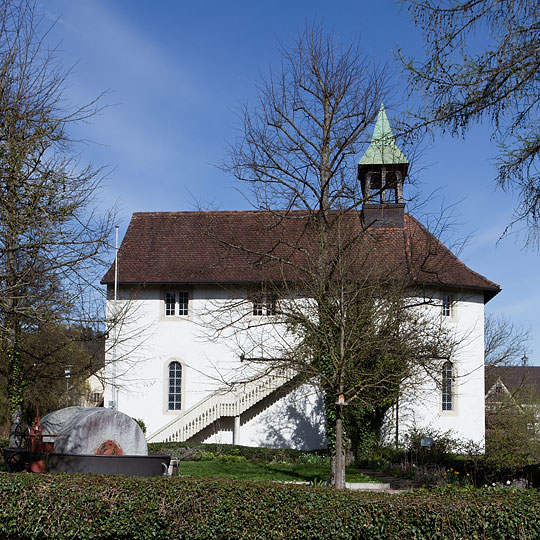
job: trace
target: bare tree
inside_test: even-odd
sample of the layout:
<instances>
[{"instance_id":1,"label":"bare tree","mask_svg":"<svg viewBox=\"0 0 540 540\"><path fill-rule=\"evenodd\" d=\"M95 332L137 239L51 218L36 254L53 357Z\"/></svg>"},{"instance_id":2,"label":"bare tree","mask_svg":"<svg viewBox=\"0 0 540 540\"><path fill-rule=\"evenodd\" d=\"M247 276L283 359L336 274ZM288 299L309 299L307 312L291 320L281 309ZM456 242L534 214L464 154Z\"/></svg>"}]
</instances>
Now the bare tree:
<instances>
[{"instance_id":1,"label":"bare tree","mask_svg":"<svg viewBox=\"0 0 540 540\"><path fill-rule=\"evenodd\" d=\"M225 168L251 187L257 208L272 210L276 208L320 210L322 218L329 209L342 205L353 207L360 203L359 186L350 180L353 167L348 161L368 139L366 130L373 123L380 105L387 96L385 71L372 64L362 55L358 46L338 47L331 37L325 37L321 27L307 28L294 47L281 49L283 62L280 73L271 73L269 79L260 84L258 108L254 110L244 109L242 119L243 138L230 150L230 159Z\"/></svg>"},{"instance_id":2,"label":"bare tree","mask_svg":"<svg viewBox=\"0 0 540 540\"><path fill-rule=\"evenodd\" d=\"M522 358L526 353L528 349L530 340L529 331L514 323L505 317L489 314L485 316L484 331L484 356L486 367L504 366L515 365L521 362Z\"/></svg>"},{"instance_id":3,"label":"bare tree","mask_svg":"<svg viewBox=\"0 0 540 540\"><path fill-rule=\"evenodd\" d=\"M411 0L406 3L415 23L423 29L426 58L421 62L402 56L403 63L410 76L411 85L422 92L427 99L426 108L419 113L422 123L434 124L457 135L463 134L472 124L489 122L493 129L492 137L499 145L497 182L504 189L512 189L518 192L520 200L515 219L525 219L535 233L540 216L540 177L538 173L540 141L540 67L539 54L540 4L526 0L431 0L423 1Z\"/></svg>"},{"instance_id":4,"label":"bare tree","mask_svg":"<svg viewBox=\"0 0 540 540\"><path fill-rule=\"evenodd\" d=\"M65 85L69 74L45 43L47 32L37 17L34 3L24 0L3 0L0 5L0 187L2 204L0 208L0 346L2 350L0 372L7 380L7 389L12 421L19 422L26 387L29 381L38 377L41 369L53 356L51 350L44 350L44 341L30 339L42 328L56 324L71 325L91 324L95 319L90 317L85 299L89 298L101 266L100 253L107 246L113 222L112 212L98 213L96 195L100 185L101 171L81 163L69 133L69 126L91 116L99 111L99 100L78 108L70 108L64 99ZM71 341L76 332L68 332Z\"/></svg>"},{"instance_id":5,"label":"bare tree","mask_svg":"<svg viewBox=\"0 0 540 540\"><path fill-rule=\"evenodd\" d=\"M345 478L343 418L345 406L361 406L369 410L386 401L389 407L401 381L429 373L451 354L451 340L438 318L423 308L432 301L418 291L403 265L377 256L385 240L380 229L372 229L359 211L364 203L376 197L383 199L391 187L395 191L395 203L402 204L401 181L384 180L362 193L363 188L356 179L356 166L348 162L371 136L371 126L387 90L385 72L370 64L360 53L357 46L340 47L319 28L308 28L291 49L282 48L282 69L260 85L258 108L243 110L243 136L231 149L225 168L251 187L256 207L261 209L258 226L272 234L263 234L260 245L247 244L223 230L209 232L222 244L245 253L261 276L261 289L255 292L254 309L272 317L258 324L242 319L247 310L230 306L213 314L220 331L235 329L244 359L267 371L287 368L320 386L326 396L327 432L336 441L333 450L333 484L343 489ZM270 246L263 239L274 238Z\"/></svg>"}]
</instances>

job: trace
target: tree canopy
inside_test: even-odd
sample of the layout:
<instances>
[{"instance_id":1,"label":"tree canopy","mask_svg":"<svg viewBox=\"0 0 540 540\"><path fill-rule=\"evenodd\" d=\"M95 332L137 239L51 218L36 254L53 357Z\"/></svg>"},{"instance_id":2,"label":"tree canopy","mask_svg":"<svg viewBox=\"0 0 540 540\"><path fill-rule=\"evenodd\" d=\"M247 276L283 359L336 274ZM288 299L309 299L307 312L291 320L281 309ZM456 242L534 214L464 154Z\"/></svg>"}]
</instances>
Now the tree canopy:
<instances>
[{"instance_id":1,"label":"tree canopy","mask_svg":"<svg viewBox=\"0 0 540 540\"><path fill-rule=\"evenodd\" d=\"M83 164L69 133L70 126L91 116L99 110L98 100L80 107L69 107L65 95L69 73L46 43L47 30L37 15L34 4L25 0L3 0L0 5L0 195L2 202L0 210L0 375L7 379L7 391L14 420L19 420L27 384L38 379L61 346L61 342L68 343L79 333L68 329L73 325L91 324L97 320L86 302L95 284L94 278L101 270L101 251L107 247L113 223L113 215L110 211L98 212L96 198L102 175L99 169ZM62 332L54 331L55 339L35 338L42 329L47 329L45 336L52 336L51 329L61 327Z\"/></svg>"},{"instance_id":2,"label":"tree canopy","mask_svg":"<svg viewBox=\"0 0 540 540\"><path fill-rule=\"evenodd\" d=\"M249 318L242 320L215 313L217 325L224 330L223 320L234 320L227 327L249 336L242 340L242 358L263 366L265 370L291 368L321 388L326 396L327 432L334 441L335 474L333 480L337 488L344 488L343 431L344 406L361 407L366 411L389 407L402 381L423 367L428 371L450 354L448 335L441 327L441 317L430 318L429 311L419 309L420 302L410 300L413 283L406 277L396 278L398 268L390 262L375 264L367 258L364 242L371 242L372 251L383 247L384 239L378 241L360 211L364 204L392 187L381 180L378 188L365 193L357 177L357 156L370 139L377 112L386 116L381 104L387 93L386 71L371 64L361 53L357 45L341 46L320 28L308 27L292 47L282 49L282 69L271 73L259 86L258 106L243 110L241 138L231 147L226 169L252 189L254 207L265 211L260 218L266 220L275 240L270 250L254 254L255 247L225 239L224 231L215 231L212 236L235 249L248 250L257 257L262 282L260 294L273 316L255 325ZM283 268L283 275L294 273L296 279L265 280L265 265ZM280 237L279 231L292 229L298 234Z\"/></svg>"},{"instance_id":3,"label":"tree canopy","mask_svg":"<svg viewBox=\"0 0 540 540\"><path fill-rule=\"evenodd\" d=\"M498 169L497 182L504 189L515 190L519 197L519 205L515 212L516 220L526 220L535 232L540 222L540 174L538 169L540 144L540 3L528 0L411 0L406 3L415 23L422 28L426 53L426 58L422 61L401 56L413 86L426 97L426 106L420 113L422 122L461 135L473 124L489 122L492 127L492 137L498 147L497 165Z\"/></svg>"}]
</instances>

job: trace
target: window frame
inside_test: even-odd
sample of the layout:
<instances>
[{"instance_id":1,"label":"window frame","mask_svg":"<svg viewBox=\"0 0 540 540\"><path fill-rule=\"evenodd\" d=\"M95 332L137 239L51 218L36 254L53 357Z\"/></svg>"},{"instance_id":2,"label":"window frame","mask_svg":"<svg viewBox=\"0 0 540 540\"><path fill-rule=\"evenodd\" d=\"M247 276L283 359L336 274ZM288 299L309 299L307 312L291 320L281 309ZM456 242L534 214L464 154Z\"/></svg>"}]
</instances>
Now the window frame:
<instances>
[{"instance_id":1,"label":"window frame","mask_svg":"<svg viewBox=\"0 0 540 540\"><path fill-rule=\"evenodd\" d=\"M276 315L277 307L277 298L275 294L262 292L258 292L253 294L251 298L251 316L256 318L263 317L272 317Z\"/></svg>"},{"instance_id":2,"label":"window frame","mask_svg":"<svg viewBox=\"0 0 540 540\"><path fill-rule=\"evenodd\" d=\"M165 410L169 413L176 414L184 410L184 400L185 378L185 367L183 363L177 359L170 359L165 366L165 372L166 374L164 387L165 393ZM171 389L171 367L175 366L175 371L174 375L177 376L179 367L180 376L178 383L174 378L174 387L172 392ZM177 400L173 397L173 403L179 407L171 408L171 396L178 396Z\"/></svg>"},{"instance_id":3,"label":"window frame","mask_svg":"<svg viewBox=\"0 0 540 540\"><path fill-rule=\"evenodd\" d=\"M455 394L455 368L454 363L448 360L443 363L441 371L441 409L443 413L454 412L456 409Z\"/></svg>"},{"instance_id":4,"label":"window frame","mask_svg":"<svg viewBox=\"0 0 540 540\"><path fill-rule=\"evenodd\" d=\"M443 293L441 297L441 316L446 319L451 319L454 317L455 309L455 304L454 295L447 293Z\"/></svg>"},{"instance_id":5,"label":"window frame","mask_svg":"<svg viewBox=\"0 0 540 540\"><path fill-rule=\"evenodd\" d=\"M164 320L179 319L191 318L191 306L192 298L191 291L186 288L178 288L174 289L170 288L163 291L162 300L162 316ZM171 309L170 307L171 303L170 299L174 294L174 301L173 312L170 313Z\"/></svg>"},{"instance_id":6,"label":"window frame","mask_svg":"<svg viewBox=\"0 0 540 540\"><path fill-rule=\"evenodd\" d=\"M174 317L176 314L176 292L172 291L165 291L165 317Z\"/></svg>"}]
</instances>

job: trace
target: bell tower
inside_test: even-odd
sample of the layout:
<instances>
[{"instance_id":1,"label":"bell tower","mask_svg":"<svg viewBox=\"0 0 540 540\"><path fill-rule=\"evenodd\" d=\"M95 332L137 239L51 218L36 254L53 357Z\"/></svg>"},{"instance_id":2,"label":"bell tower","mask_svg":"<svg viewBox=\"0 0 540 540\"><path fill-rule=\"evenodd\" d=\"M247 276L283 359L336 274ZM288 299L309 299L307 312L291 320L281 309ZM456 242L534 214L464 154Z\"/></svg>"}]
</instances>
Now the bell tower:
<instances>
[{"instance_id":1,"label":"bell tower","mask_svg":"<svg viewBox=\"0 0 540 540\"><path fill-rule=\"evenodd\" d=\"M358 166L358 179L361 185L363 200L363 216L365 225L378 228L385 227L403 227L404 216L403 183L408 171L409 162L397 145L386 114L384 105L381 104L370 145L360 160Z\"/></svg>"}]
</instances>

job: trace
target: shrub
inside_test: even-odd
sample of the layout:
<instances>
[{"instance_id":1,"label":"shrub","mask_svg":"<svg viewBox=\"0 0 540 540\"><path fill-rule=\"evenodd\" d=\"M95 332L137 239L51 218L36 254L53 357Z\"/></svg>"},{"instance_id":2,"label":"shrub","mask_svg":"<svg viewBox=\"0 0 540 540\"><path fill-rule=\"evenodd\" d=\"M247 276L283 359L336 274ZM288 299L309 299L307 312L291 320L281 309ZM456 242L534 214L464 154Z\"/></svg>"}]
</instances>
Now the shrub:
<instances>
[{"instance_id":1,"label":"shrub","mask_svg":"<svg viewBox=\"0 0 540 540\"><path fill-rule=\"evenodd\" d=\"M391 447L377 447L356 466L380 470L390 475L413 479L417 485L439 485L452 484L482 486L496 484L506 485L513 484L520 479L526 482L529 487L540 488L540 464L531 464L523 466L512 466L505 462L497 462L491 455L484 455L478 445L457 440L446 433L441 437L434 437L434 446L429 450L421 447L420 442L422 434L418 433L411 438L409 447L405 450L397 450ZM459 455L453 454L456 449L464 453Z\"/></svg>"},{"instance_id":2,"label":"shrub","mask_svg":"<svg viewBox=\"0 0 540 540\"><path fill-rule=\"evenodd\" d=\"M538 421L538 411L540 411L540 397L539 392L524 381L520 388L510 396L506 396L490 402L486 410L486 456L489 461L507 467L520 467L533 464L538 464L540 460L540 437L537 429Z\"/></svg>"},{"instance_id":3,"label":"shrub","mask_svg":"<svg viewBox=\"0 0 540 540\"><path fill-rule=\"evenodd\" d=\"M0 539L49 538L53 539L78 538L82 540L133 539L263 539L287 538L292 539L378 539L487 538L494 539L519 538L524 540L540 537L540 493L535 490L520 492L495 489L467 490L448 488L432 491L407 492L399 495L350 492L335 492L332 488L235 481L223 479L106 477L94 475L59 475L0 474Z\"/></svg>"},{"instance_id":4,"label":"shrub","mask_svg":"<svg viewBox=\"0 0 540 540\"><path fill-rule=\"evenodd\" d=\"M139 418L133 418L133 419L139 426L144 435L146 435L147 431L146 425L143 419Z\"/></svg>"},{"instance_id":5,"label":"shrub","mask_svg":"<svg viewBox=\"0 0 540 540\"><path fill-rule=\"evenodd\" d=\"M287 449L276 449L260 447L253 447L225 444L210 444L186 442L170 443L148 443L148 450L150 454L168 454L172 456L177 457L184 461L208 460L206 456L213 455L211 459L220 458L225 455L230 456L243 456L247 461L262 462L279 462L296 463L308 459L306 456L314 456L314 459L327 456L326 450L317 450L307 451Z\"/></svg>"},{"instance_id":6,"label":"shrub","mask_svg":"<svg viewBox=\"0 0 540 540\"><path fill-rule=\"evenodd\" d=\"M220 458L223 462L228 463L235 463L246 462L248 461L245 456L239 455L229 455L225 454Z\"/></svg>"},{"instance_id":7,"label":"shrub","mask_svg":"<svg viewBox=\"0 0 540 540\"><path fill-rule=\"evenodd\" d=\"M395 447L385 446L376 446L358 458L356 466L360 468L366 468L376 470L383 470L393 464L402 463L405 453L404 449L396 449Z\"/></svg>"},{"instance_id":8,"label":"shrub","mask_svg":"<svg viewBox=\"0 0 540 540\"><path fill-rule=\"evenodd\" d=\"M462 450L464 445L464 440L458 439L452 431L442 432L435 430L424 431L420 430L412 430L406 434L404 441L408 459L413 463L417 464L430 463L443 463L454 455ZM430 448L422 446L422 439L429 437L433 439L433 444Z\"/></svg>"},{"instance_id":9,"label":"shrub","mask_svg":"<svg viewBox=\"0 0 540 540\"><path fill-rule=\"evenodd\" d=\"M330 464L330 460L329 456L325 455L318 454L313 452L304 452L300 454L296 460L296 463L312 465L316 465L325 466Z\"/></svg>"}]
</instances>

